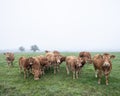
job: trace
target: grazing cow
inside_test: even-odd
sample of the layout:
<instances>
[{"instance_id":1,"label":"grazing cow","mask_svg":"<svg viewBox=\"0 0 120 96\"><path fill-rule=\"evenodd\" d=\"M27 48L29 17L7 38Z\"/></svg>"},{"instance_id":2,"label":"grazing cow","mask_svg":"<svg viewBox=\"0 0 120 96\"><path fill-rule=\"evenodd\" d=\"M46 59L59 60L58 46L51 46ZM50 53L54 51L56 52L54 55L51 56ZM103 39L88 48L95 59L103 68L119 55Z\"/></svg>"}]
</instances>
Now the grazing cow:
<instances>
[{"instance_id":1,"label":"grazing cow","mask_svg":"<svg viewBox=\"0 0 120 96\"><path fill-rule=\"evenodd\" d=\"M44 72L45 68L49 68L51 63L50 63L46 57L42 55L38 56L37 57L41 66L42 75L43 73L44 75Z\"/></svg>"},{"instance_id":2,"label":"grazing cow","mask_svg":"<svg viewBox=\"0 0 120 96\"><path fill-rule=\"evenodd\" d=\"M46 52L46 57L51 64L52 65L54 66L54 73L55 75L57 70L59 73L59 67L61 56L59 54L55 54L52 52L48 52L47 54Z\"/></svg>"},{"instance_id":3,"label":"grazing cow","mask_svg":"<svg viewBox=\"0 0 120 96\"><path fill-rule=\"evenodd\" d=\"M79 56L82 60L82 68L87 62L91 64L92 62L91 56L90 52L81 52L80 51Z\"/></svg>"},{"instance_id":4,"label":"grazing cow","mask_svg":"<svg viewBox=\"0 0 120 96\"><path fill-rule=\"evenodd\" d=\"M81 58L73 56L67 56L66 59L66 69L68 76L69 74L70 69L73 73L73 79L77 78L78 80L78 75L82 65L81 63L81 61L82 63Z\"/></svg>"},{"instance_id":5,"label":"grazing cow","mask_svg":"<svg viewBox=\"0 0 120 96\"><path fill-rule=\"evenodd\" d=\"M26 59L24 66L24 78L26 78L27 74L27 72L31 73L30 72L31 69L33 76L34 74L34 80L38 80L40 75L41 75L41 71L39 61L36 57L30 57Z\"/></svg>"},{"instance_id":6,"label":"grazing cow","mask_svg":"<svg viewBox=\"0 0 120 96\"><path fill-rule=\"evenodd\" d=\"M19 65L20 71L21 73L24 68L24 65L26 61L27 58L26 58L23 56L19 58Z\"/></svg>"},{"instance_id":7,"label":"grazing cow","mask_svg":"<svg viewBox=\"0 0 120 96\"><path fill-rule=\"evenodd\" d=\"M8 64L8 66L13 66L13 62L15 58L14 59L14 54L10 52L8 52L4 53L4 54L6 58L6 60Z\"/></svg>"},{"instance_id":8,"label":"grazing cow","mask_svg":"<svg viewBox=\"0 0 120 96\"><path fill-rule=\"evenodd\" d=\"M95 76L97 77L97 75L99 79L98 80L98 84L100 84L101 83L102 73L105 75L106 81L106 85L108 85L108 77L111 71L112 67L111 59L116 57L113 55L107 54L109 53L105 53L102 55L98 54L93 57L93 62L94 68L96 72Z\"/></svg>"},{"instance_id":9,"label":"grazing cow","mask_svg":"<svg viewBox=\"0 0 120 96\"><path fill-rule=\"evenodd\" d=\"M42 74L41 69L41 68L38 58L34 57L32 58L34 62L32 65L32 72L34 76L34 80L38 80L41 74Z\"/></svg>"}]
</instances>

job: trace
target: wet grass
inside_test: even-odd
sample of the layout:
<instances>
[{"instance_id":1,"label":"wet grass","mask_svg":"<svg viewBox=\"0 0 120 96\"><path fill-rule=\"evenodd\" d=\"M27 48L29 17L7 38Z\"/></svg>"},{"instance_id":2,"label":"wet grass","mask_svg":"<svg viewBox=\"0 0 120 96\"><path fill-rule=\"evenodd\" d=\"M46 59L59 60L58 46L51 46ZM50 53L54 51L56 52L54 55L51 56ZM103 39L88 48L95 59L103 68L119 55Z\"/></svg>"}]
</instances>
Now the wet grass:
<instances>
[{"instance_id":1,"label":"wet grass","mask_svg":"<svg viewBox=\"0 0 120 96\"><path fill-rule=\"evenodd\" d=\"M33 76L31 74L30 77L25 80L23 77L23 73L22 75L19 71L18 62L18 60L20 56L25 56L29 57L30 56L35 56L40 54L38 53L16 53L15 56L14 66L13 68L9 68L5 60L5 58L3 54L0 54L0 96L119 96L120 92L120 53L116 52L112 53L110 53L116 55L116 58L112 61L113 65L113 68L109 78L109 84L107 87L105 84L105 79L103 76L101 85L98 85L97 82L97 78L94 77L94 69L92 64L86 64L83 68L81 74L79 74L79 79L75 80L72 79L72 73L69 75L66 74L65 63L62 63L60 73L58 73L55 75L53 74L53 70L52 68L49 72L48 70L45 75L40 78L40 80L36 81L33 80ZM78 56L78 53L71 52L67 53L61 53L66 56L70 55L74 55ZM92 53L92 56L96 54L98 53Z\"/></svg>"}]
</instances>

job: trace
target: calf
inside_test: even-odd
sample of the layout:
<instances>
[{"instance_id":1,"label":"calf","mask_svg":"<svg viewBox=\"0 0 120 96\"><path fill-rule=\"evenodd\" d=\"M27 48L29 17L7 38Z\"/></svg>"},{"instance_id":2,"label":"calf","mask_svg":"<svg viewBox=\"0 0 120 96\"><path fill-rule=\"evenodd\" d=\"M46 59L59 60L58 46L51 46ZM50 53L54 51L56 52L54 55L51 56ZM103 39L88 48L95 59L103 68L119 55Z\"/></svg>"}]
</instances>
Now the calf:
<instances>
[{"instance_id":1,"label":"calf","mask_svg":"<svg viewBox=\"0 0 120 96\"><path fill-rule=\"evenodd\" d=\"M8 52L4 53L4 54L6 58L6 60L8 64L8 66L13 66L13 62L15 58L14 59L14 54L10 52Z\"/></svg>"},{"instance_id":2,"label":"calf","mask_svg":"<svg viewBox=\"0 0 120 96\"><path fill-rule=\"evenodd\" d=\"M54 73L55 75L57 70L59 73L59 67L61 56L59 54L55 54L52 52L48 52L47 54L46 52L46 57L51 64L52 65L54 66Z\"/></svg>"},{"instance_id":3,"label":"calf","mask_svg":"<svg viewBox=\"0 0 120 96\"><path fill-rule=\"evenodd\" d=\"M34 80L38 80L40 75L41 75L41 71L39 61L37 58L34 57L30 57L26 59L24 65L24 78L26 78L28 72L29 73L30 73L30 69L31 71L34 76Z\"/></svg>"},{"instance_id":4,"label":"calf","mask_svg":"<svg viewBox=\"0 0 120 96\"><path fill-rule=\"evenodd\" d=\"M96 78L98 75L99 80L98 78L98 84L100 84L101 83L102 73L105 75L106 81L106 85L108 85L108 77L111 71L112 67L111 59L116 57L113 55L107 54L109 53L105 53L102 55L98 54L93 57L93 63L95 71L96 71L95 74Z\"/></svg>"},{"instance_id":5,"label":"calf","mask_svg":"<svg viewBox=\"0 0 120 96\"><path fill-rule=\"evenodd\" d=\"M38 80L41 74L42 74L41 69L41 68L38 58L34 57L30 58L33 59L32 70L32 72L34 76L34 80Z\"/></svg>"},{"instance_id":6,"label":"calf","mask_svg":"<svg viewBox=\"0 0 120 96\"><path fill-rule=\"evenodd\" d=\"M70 70L73 72L73 79L77 78L78 80L78 75L82 65L81 63L81 61L82 63L81 58L73 56L67 56L66 59L66 70L68 75Z\"/></svg>"}]
</instances>

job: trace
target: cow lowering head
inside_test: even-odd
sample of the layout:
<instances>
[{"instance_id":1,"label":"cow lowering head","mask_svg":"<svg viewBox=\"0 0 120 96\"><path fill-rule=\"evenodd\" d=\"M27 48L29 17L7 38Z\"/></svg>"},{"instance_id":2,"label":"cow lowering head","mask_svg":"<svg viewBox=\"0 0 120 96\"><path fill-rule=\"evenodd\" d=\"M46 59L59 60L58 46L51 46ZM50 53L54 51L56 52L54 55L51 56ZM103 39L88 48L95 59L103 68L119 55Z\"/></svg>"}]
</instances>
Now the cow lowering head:
<instances>
[{"instance_id":1,"label":"cow lowering head","mask_svg":"<svg viewBox=\"0 0 120 96\"><path fill-rule=\"evenodd\" d=\"M40 70L38 69L33 69L32 72L34 76L34 80L39 80L40 75L42 74Z\"/></svg>"},{"instance_id":2,"label":"cow lowering head","mask_svg":"<svg viewBox=\"0 0 120 96\"><path fill-rule=\"evenodd\" d=\"M33 65L35 61L33 57L29 57L28 59L28 63L29 65Z\"/></svg>"},{"instance_id":3,"label":"cow lowering head","mask_svg":"<svg viewBox=\"0 0 120 96\"><path fill-rule=\"evenodd\" d=\"M60 61L62 57L60 55L56 54L53 56L55 56L56 62L57 63L59 64L61 61Z\"/></svg>"}]
</instances>

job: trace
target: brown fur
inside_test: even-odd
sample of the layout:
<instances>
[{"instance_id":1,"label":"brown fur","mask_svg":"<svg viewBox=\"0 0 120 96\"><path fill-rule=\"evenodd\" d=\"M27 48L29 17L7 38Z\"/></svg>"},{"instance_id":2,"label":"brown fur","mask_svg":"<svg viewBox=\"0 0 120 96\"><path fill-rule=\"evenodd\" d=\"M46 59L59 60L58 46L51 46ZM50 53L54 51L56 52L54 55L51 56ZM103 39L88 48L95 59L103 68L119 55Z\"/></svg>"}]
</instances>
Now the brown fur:
<instances>
[{"instance_id":1,"label":"brown fur","mask_svg":"<svg viewBox=\"0 0 120 96\"><path fill-rule=\"evenodd\" d=\"M67 56L66 59L66 70L68 75L70 70L73 72L73 79L77 78L78 80L78 75L82 65L81 62L81 58L73 56Z\"/></svg>"},{"instance_id":2,"label":"brown fur","mask_svg":"<svg viewBox=\"0 0 120 96\"><path fill-rule=\"evenodd\" d=\"M4 53L4 54L6 58L6 60L8 64L8 66L13 66L13 62L15 58L14 55L14 53L8 52Z\"/></svg>"},{"instance_id":3,"label":"brown fur","mask_svg":"<svg viewBox=\"0 0 120 96\"><path fill-rule=\"evenodd\" d=\"M41 66L41 67L42 74L44 74L44 70L50 67L51 65L51 64L45 56L41 55L36 57L38 58L38 59Z\"/></svg>"},{"instance_id":4,"label":"brown fur","mask_svg":"<svg viewBox=\"0 0 120 96\"><path fill-rule=\"evenodd\" d=\"M34 80L38 80L40 75L41 75L41 70L40 66L39 61L36 57L30 57L26 59L24 65L24 77L25 79L27 75L27 71L29 74L31 69L33 76L34 74Z\"/></svg>"},{"instance_id":5,"label":"brown fur","mask_svg":"<svg viewBox=\"0 0 120 96\"><path fill-rule=\"evenodd\" d=\"M19 65L20 71L21 73L24 68L24 65L26 61L27 58L26 58L23 56L19 58Z\"/></svg>"},{"instance_id":6,"label":"brown fur","mask_svg":"<svg viewBox=\"0 0 120 96\"><path fill-rule=\"evenodd\" d=\"M99 80L98 78L98 84L100 84L101 83L102 73L105 75L106 81L106 85L108 85L108 77L112 69L112 67L111 58L115 58L115 56L113 55L107 54L109 53L105 53L102 55L98 54L93 57L93 62L94 68L96 72L96 76L95 74L96 78L98 75Z\"/></svg>"},{"instance_id":7,"label":"brown fur","mask_svg":"<svg viewBox=\"0 0 120 96\"><path fill-rule=\"evenodd\" d=\"M61 65L59 65L61 57L59 54L55 54L52 52L48 52L47 54L46 52L46 57L51 64L53 67L54 65L54 73L55 75L57 70L59 73L59 66Z\"/></svg>"},{"instance_id":8,"label":"brown fur","mask_svg":"<svg viewBox=\"0 0 120 96\"><path fill-rule=\"evenodd\" d=\"M83 65L87 63L87 62L91 64L92 62L91 56L90 52L80 52L79 55L80 58L82 58L83 62L82 61L82 66L85 66Z\"/></svg>"}]
</instances>

